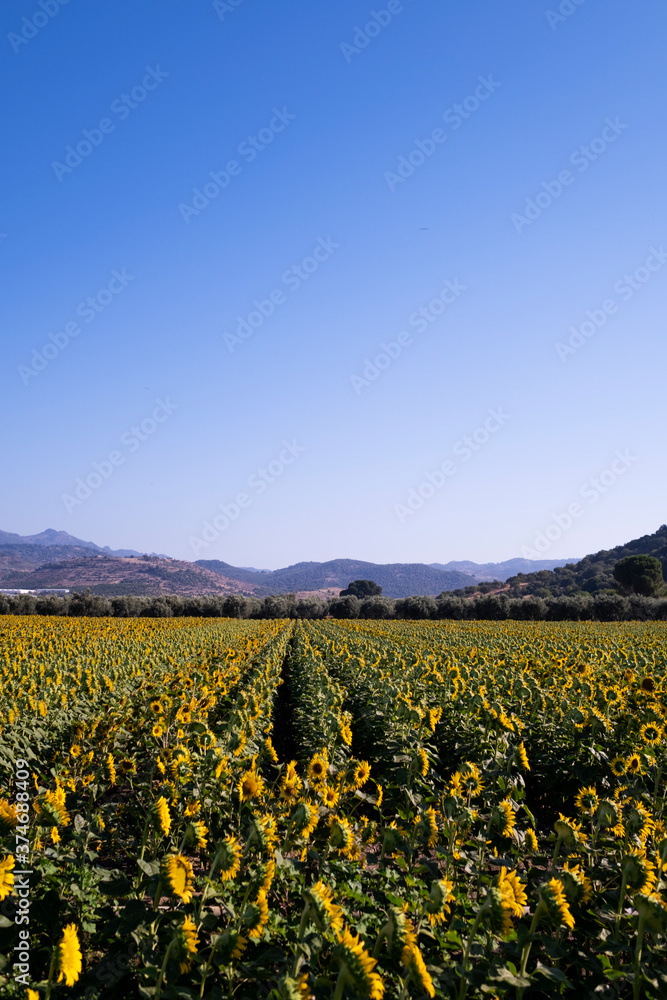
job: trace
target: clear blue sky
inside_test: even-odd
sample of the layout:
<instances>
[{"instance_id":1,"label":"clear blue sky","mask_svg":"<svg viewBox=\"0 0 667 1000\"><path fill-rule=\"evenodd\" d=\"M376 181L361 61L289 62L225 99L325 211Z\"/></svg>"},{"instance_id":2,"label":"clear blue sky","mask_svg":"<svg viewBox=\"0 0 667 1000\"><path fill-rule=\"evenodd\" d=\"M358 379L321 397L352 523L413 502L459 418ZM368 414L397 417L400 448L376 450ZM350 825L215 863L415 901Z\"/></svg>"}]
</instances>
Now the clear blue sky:
<instances>
[{"instance_id":1,"label":"clear blue sky","mask_svg":"<svg viewBox=\"0 0 667 1000\"><path fill-rule=\"evenodd\" d=\"M502 560L519 554L558 517L564 530L551 529L545 556L574 557L653 531L667 519L664 424L667 237L665 202L665 9L662 0L560 3L568 15L548 16L549 4L485 0L300 3L264 0L115 3L12 0L1 12L4 157L0 249L3 278L2 454L7 483L0 500L0 528L28 535L52 526L101 544L271 568L302 560L352 557L378 561Z\"/></svg>"}]
</instances>

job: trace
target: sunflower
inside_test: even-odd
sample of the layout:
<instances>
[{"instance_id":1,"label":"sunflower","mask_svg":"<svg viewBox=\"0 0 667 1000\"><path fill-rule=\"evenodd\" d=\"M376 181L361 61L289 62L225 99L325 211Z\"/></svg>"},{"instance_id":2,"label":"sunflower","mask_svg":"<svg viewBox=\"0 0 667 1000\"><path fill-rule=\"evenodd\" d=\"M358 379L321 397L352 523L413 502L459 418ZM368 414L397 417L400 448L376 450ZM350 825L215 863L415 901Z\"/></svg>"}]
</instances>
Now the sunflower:
<instances>
[{"instance_id":1,"label":"sunflower","mask_svg":"<svg viewBox=\"0 0 667 1000\"><path fill-rule=\"evenodd\" d=\"M164 707L162 701L155 699L150 704L150 711L155 715L161 715L164 711Z\"/></svg>"},{"instance_id":2,"label":"sunflower","mask_svg":"<svg viewBox=\"0 0 667 1000\"><path fill-rule=\"evenodd\" d=\"M0 835L7 834L18 825L18 819L16 806L10 803L8 799L0 799Z\"/></svg>"},{"instance_id":3,"label":"sunflower","mask_svg":"<svg viewBox=\"0 0 667 1000\"><path fill-rule=\"evenodd\" d=\"M608 688L603 691L603 699L609 706L620 702L622 695L620 690L616 685Z\"/></svg>"},{"instance_id":4,"label":"sunflower","mask_svg":"<svg viewBox=\"0 0 667 1000\"><path fill-rule=\"evenodd\" d=\"M297 799L302 786L302 782L296 771L296 762L292 761L288 766L286 772L282 777L280 783L280 798L284 801L293 802Z\"/></svg>"},{"instance_id":5,"label":"sunflower","mask_svg":"<svg viewBox=\"0 0 667 1000\"><path fill-rule=\"evenodd\" d=\"M431 977L426 967L420 950L416 944L403 948L402 960L410 976L416 985L418 990L432 998L435 997L435 988Z\"/></svg>"},{"instance_id":6,"label":"sunflower","mask_svg":"<svg viewBox=\"0 0 667 1000\"><path fill-rule=\"evenodd\" d=\"M414 819L414 823L416 830L417 836L422 843L426 843L429 847L433 847L437 844L438 836L438 828L436 814L432 806L430 806Z\"/></svg>"},{"instance_id":7,"label":"sunflower","mask_svg":"<svg viewBox=\"0 0 667 1000\"><path fill-rule=\"evenodd\" d=\"M585 903L589 902L592 896L592 883L583 870L580 865L570 866L569 862L565 862L560 877L568 903Z\"/></svg>"},{"instance_id":8,"label":"sunflower","mask_svg":"<svg viewBox=\"0 0 667 1000\"><path fill-rule=\"evenodd\" d=\"M509 901L499 887L491 886L488 890L481 912L488 921L492 931L504 938L512 931L512 923L511 919L513 911Z\"/></svg>"},{"instance_id":9,"label":"sunflower","mask_svg":"<svg viewBox=\"0 0 667 1000\"><path fill-rule=\"evenodd\" d=\"M273 763L278 764L279 759L274 747L270 736L267 736L263 743L263 748L265 752L273 762Z\"/></svg>"},{"instance_id":10,"label":"sunflower","mask_svg":"<svg viewBox=\"0 0 667 1000\"><path fill-rule=\"evenodd\" d=\"M524 838L524 844L527 850L531 853L537 853L538 849L538 842L534 831L530 828L526 830Z\"/></svg>"},{"instance_id":11,"label":"sunflower","mask_svg":"<svg viewBox=\"0 0 667 1000\"><path fill-rule=\"evenodd\" d=\"M338 792L330 786L326 785L320 789L320 795L324 805L328 808L333 809L337 803L339 798Z\"/></svg>"},{"instance_id":12,"label":"sunflower","mask_svg":"<svg viewBox=\"0 0 667 1000\"><path fill-rule=\"evenodd\" d=\"M255 768L253 767L241 777L237 787L241 803L249 800L253 798L258 798L264 794L265 788L262 777L257 775Z\"/></svg>"},{"instance_id":13,"label":"sunflower","mask_svg":"<svg viewBox=\"0 0 667 1000\"><path fill-rule=\"evenodd\" d=\"M152 728L151 731L154 738L159 739L164 733L164 727L159 723L155 723Z\"/></svg>"},{"instance_id":14,"label":"sunflower","mask_svg":"<svg viewBox=\"0 0 667 1000\"><path fill-rule=\"evenodd\" d=\"M628 773L637 775L642 773L642 763L639 754L635 752L630 755L626 760L626 768Z\"/></svg>"},{"instance_id":15,"label":"sunflower","mask_svg":"<svg viewBox=\"0 0 667 1000\"><path fill-rule=\"evenodd\" d=\"M309 799L298 803L291 816L292 827L297 835L305 840L309 838L316 826L319 818L319 809Z\"/></svg>"},{"instance_id":16,"label":"sunflower","mask_svg":"<svg viewBox=\"0 0 667 1000\"><path fill-rule=\"evenodd\" d=\"M422 776L422 777L426 777L429 769L429 760L425 750L420 747L417 751L418 756L420 763L418 767Z\"/></svg>"},{"instance_id":17,"label":"sunflower","mask_svg":"<svg viewBox=\"0 0 667 1000\"><path fill-rule=\"evenodd\" d=\"M654 723L645 723L640 730L640 737L645 743L651 746L655 746L660 743L663 737L663 728Z\"/></svg>"},{"instance_id":18,"label":"sunflower","mask_svg":"<svg viewBox=\"0 0 667 1000\"><path fill-rule=\"evenodd\" d=\"M35 803L37 812L39 813L42 825L51 825L55 826L59 825L66 826L70 823L70 817L65 804L66 798L64 788L58 787L55 792L47 791L42 798Z\"/></svg>"},{"instance_id":19,"label":"sunflower","mask_svg":"<svg viewBox=\"0 0 667 1000\"><path fill-rule=\"evenodd\" d=\"M572 930L575 922L568 905L563 884L559 879L553 878L540 887L540 906L557 926L563 924Z\"/></svg>"},{"instance_id":20,"label":"sunflower","mask_svg":"<svg viewBox=\"0 0 667 1000\"><path fill-rule=\"evenodd\" d=\"M171 819L167 801L164 796L160 796L151 807L151 816L154 821L159 827L165 836L169 833L171 826Z\"/></svg>"},{"instance_id":21,"label":"sunflower","mask_svg":"<svg viewBox=\"0 0 667 1000\"><path fill-rule=\"evenodd\" d=\"M341 737L346 745L350 747L352 740L352 732L350 727L348 723L341 723L340 728L340 733Z\"/></svg>"},{"instance_id":22,"label":"sunflower","mask_svg":"<svg viewBox=\"0 0 667 1000\"><path fill-rule=\"evenodd\" d=\"M596 810L599 804L599 799L595 787L582 787L578 792L575 798L575 805L580 813L585 813L592 816Z\"/></svg>"},{"instance_id":23,"label":"sunflower","mask_svg":"<svg viewBox=\"0 0 667 1000\"><path fill-rule=\"evenodd\" d=\"M646 858L645 852L631 852L624 857L621 866L623 878L629 887L639 892L652 893L656 883L656 866Z\"/></svg>"},{"instance_id":24,"label":"sunflower","mask_svg":"<svg viewBox=\"0 0 667 1000\"><path fill-rule=\"evenodd\" d=\"M250 826L247 843L248 847L254 844L258 845L261 851L268 855L272 855L275 849L278 837L275 819L270 814L265 814L261 816L253 815Z\"/></svg>"},{"instance_id":25,"label":"sunflower","mask_svg":"<svg viewBox=\"0 0 667 1000\"><path fill-rule=\"evenodd\" d=\"M527 753L523 741L519 744L518 751L522 766L526 771L530 771L530 768L528 760Z\"/></svg>"},{"instance_id":26,"label":"sunflower","mask_svg":"<svg viewBox=\"0 0 667 1000\"><path fill-rule=\"evenodd\" d=\"M135 762L129 759L124 759L119 762L118 768L124 776L128 776L136 774L137 770Z\"/></svg>"},{"instance_id":27,"label":"sunflower","mask_svg":"<svg viewBox=\"0 0 667 1000\"><path fill-rule=\"evenodd\" d=\"M653 677L648 675L641 680L640 685L640 689L645 692L650 693L654 692L656 688L656 683Z\"/></svg>"},{"instance_id":28,"label":"sunflower","mask_svg":"<svg viewBox=\"0 0 667 1000\"><path fill-rule=\"evenodd\" d=\"M581 833L581 824L559 813L559 818L554 824L554 829L559 839L568 851L572 851L576 849L578 845L584 845L586 842L585 836Z\"/></svg>"},{"instance_id":29,"label":"sunflower","mask_svg":"<svg viewBox=\"0 0 667 1000\"><path fill-rule=\"evenodd\" d=\"M0 860L0 901L4 900L11 892L14 884L14 879L13 870L15 866L15 858L11 855L5 855Z\"/></svg>"},{"instance_id":30,"label":"sunflower","mask_svg":"<svg viewBox=\"0 0 667 1000\"><path fill-rule=\"evenodd\" d=\"M377 961L369 955L359 937L355 935L346 926L342 934L336 933L337 943L334 953L340 964L343 979L358 993L364 996L368 996L373 1000L382 1000L384 993L384 985L379 975L372 970L376 967Z\"/></svg>"},{"instance_id":31,"label":"sunflower","mask_svg":"<svg viewBox=\"0 0 667 1000\"><path fill-rule=\"evenodd\" d=\"M512 839L515 827L515 816L513 807L510 798L506 797L494 808L492 818L494 827L496 826L500 835L506 838Z\"/></svg>"},{"instance_id":32,"label":"sunflower","mask_svg":"<svg viewBox=\"0 0 667 1000\"><path fill-rule=\"evenodd\" d=\"M207 839L208 829L202 821L198 820L193 820L189 825L186 832L186 837L192 840L195 848L199 850L205 849L207 845Z\"/></svg>"},{"instance_id":33,"label":"sunflower","mask_svg":"<svg viewBox=\"0 0 667 1000\"><path fill-rule=\"evenodd\" d=\"M193 870L190 861L181 854L174 854L164 859L162 863L162 877L167 884L171 895L181 899L185 904L189 903L193 895Z\"/></svg>"},{"instance_id":34,"label":"sunflower","mask_svg":"<svg viewBox=\"0 0 667 1000\"><path fill-rule=\"evenodd\" d=\"M178 939L180 955L180 972L185 973L189 971L192 965L192 956L197 955L198 938L196 925L190 916L186 915L183 923L181 927Z\"/></svg>"},{"instance_id":35,"label":"sunflower","mask_svg":"<svg viewBox=\"0 0 667 1000\"><path fill-rule=\"evenodd\" d=\"M328 771L328 758L325 750L320 754L316 753L312 758L308 766L307 772L309 781L314 784L323 781Z\"/></svg>"},{"instance_id":36,"label":"sunflower","mask_svg":"<svg viewBox=\"0 0 667 1000\"><path fill-rule=\"evenodd\" d=\"M356 765L353 776L353 784L356 789L360 789L369 780L371 771L370 764L366 761L361 761Z\"/></svg>"},{"instance_id":37,"label":"sunflower","mask_svg":"<svg viewBox=\"0 0 667 1000\"><path fill-rule=\"evenodd\" d=\"M617 777L621 777L627 772L627 764L625 759L618 755L609 763L613 774Z\"/></svg>"},{"instance_id":38,"label":"sunflower","mask_svg":"<svg viewBox=\"0 0 667 1000\"><path fill-rule=\"evenodd\" d=\"M241 859L241 848L237 839L233 835L224 841L219 848L212 866L213 872L218 871L222 882L230 881L235 878L240 869Z\"/></svg>"},{"instance_id":39,"label":"sunflower","mask_svg":"<svg viewBox=\"0 0 667 1000\"><path fill-rule=\"evenodd\" d=\"M513 915L519 917L523 916L524 908L527 904L527 899L523 884L522 884L516 871L508 872L504 865L496 879L496 886L501 892L506 903Z\"/></svg>"},{"instance_id":40,"label":"sunflower","mask_svg":"<svg viewBox=\"0 0 667 1000\"><path fill-rule=\"evenodd\" d=\"M659 895L650 892L648 893L638 892L634 897L633 902L641 920L642 920L653 930L659 932L664 932L667 925L667 908Z\"/></svg>"},{"instance_id":41,"label":"sunflower","mask_svg":"<svg viewBox=\"0 0 667 1000\"><path fill-rule=\"evenodd\" d=\"M425 906L428 921L433 926L445 920L450 911L450 903L454 897L454 884L451 880L444 878L433 882L429 894L429 899Z\"/></svg>"},{"instance_id":42,"label":"sunflower","mask_svg":"<svg viewBox=\"0 0 667 1000\"><path fill-rule=\"evenodd\" d=\"M306 904L305 916L310 915L312 920L320 931L324 932L330 928L339 933L343 926L342 910L333 901L333 895L332 890L319 880L315 885L302 891Z\"/></svg>"},{"instance_id":43,"label":"sunflower","mask_svg":"<svg viewBox=\"0 0 667 1000\"><path fill-rule=\"evenodd\" d=\"M77 931L75 924L71 923L64 928L63 935L58 945L58 966L59 970L58 983L64 978L66 986L70 987L79 979L82 969L82 956Z\"/></svg>"},{"instance_id":44,"label":"sunflower","mask_svg":"<svg viewBox=\"0 0 667 1000\"><path fill-rule=\"evenodd\" d=\"M330 827L329 841L334 849L338 850L342 854L348 854L354 843L354 837L349 822L344 817L335 817L332 821Z\"/></svg>"},{"instance_id":45,"label":"sunflower","mask_svg":"<svg viewBox=\"0 0 667 1000\"><path fill-rule=\"evenodd\" d=\"M247 906L243 918L243 924L248 930L248 938L255 940L259 940L262 936L269 917L268 905L265 891L260 888L256 901Z\"/></svg>"}]
</instances>

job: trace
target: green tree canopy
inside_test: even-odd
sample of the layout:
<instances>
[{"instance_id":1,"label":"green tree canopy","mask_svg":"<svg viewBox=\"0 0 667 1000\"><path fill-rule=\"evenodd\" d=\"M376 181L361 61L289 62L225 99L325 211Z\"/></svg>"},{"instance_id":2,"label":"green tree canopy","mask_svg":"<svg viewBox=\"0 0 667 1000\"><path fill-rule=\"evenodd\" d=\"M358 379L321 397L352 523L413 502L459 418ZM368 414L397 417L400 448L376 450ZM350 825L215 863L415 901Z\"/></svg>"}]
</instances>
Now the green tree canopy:
<instances>
[{"instance_id":1,"label":"green tree canopy","mask_svg":"<svg viewBox=\"0 0 667 1000\"><path fill-rule=\"evenodd\" d=\"M340 597L349 596L354 596L360 599L373 596L380 596L382 593L382 587L370 580L356 580L349 584L347 588L340 593Z\"/></svg>"},{"instance_id":2,"label":"green tree canopy","mask_svg":"<svg viewBox=\"0 0 667 1000\"><path fill-rule=\"evenodd\" d=\"M614 577L625 590L646 596L653 596L664 584L661 561L653 556L645 555L633 555L620 560L615 566L613 572Z\"/></svg>"}]
</instances>

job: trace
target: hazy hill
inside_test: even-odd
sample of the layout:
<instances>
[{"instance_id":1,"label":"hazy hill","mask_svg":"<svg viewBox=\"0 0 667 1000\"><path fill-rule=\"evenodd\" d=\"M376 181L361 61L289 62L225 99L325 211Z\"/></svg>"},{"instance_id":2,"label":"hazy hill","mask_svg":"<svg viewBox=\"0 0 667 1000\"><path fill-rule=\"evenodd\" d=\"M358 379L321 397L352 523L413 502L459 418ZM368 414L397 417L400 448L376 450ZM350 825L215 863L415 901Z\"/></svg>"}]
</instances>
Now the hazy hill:
<instances>
[{"instance_id":1,"label":"hazy hill","mask_svg":"<svg viewBox=\"0 0 667 1000\"><path fill-rule=\"evenodd\" d=\"M622 545L586 556L579 561L550 571L546 570L513 576L506 580L512 590L521 589L522 594L536 594L540 596L573 594L582 592L595 593L607 589L615 589L615 581L613 577L613 569L616 563L627 556L645 554L654 556L662 562L663 574L667 580L667 525L662 525L654 534L646 535Z\"/></svg>"},{"instance_id":2,"label":"hazy hill","mask_svg":"<svg viewBox=\"0 0 667 1000\"><path fill-rule=\"evenodd\" d=\"M386 596L399 598L419 594L436 595L442 591L465 587L477 580L469 574L453 571L448 572L423 564L378 564L348 559L339 559L323 563L304 562L268 573L240 570L218 560L199 560L196 564L228 577L259 586L264 592L277 594L301 591L314 591L329 588L344 588L354 579L372 579L382 587Z\"/></svg>"},{"instance_id":3,"label":"hazy hill","mask_svg":"<svg viewBox=\"0 0 667 1000\"><path fill-rule=\"evenodd\" d=\"M112 556L138 556L143 553L128 549L112 550L107 546L101 547L92 542L81 540L64 531L58 531L54 529L47 529L39 534L28 536L22 536L15 533L0 531L0 546L14 545L52 547L87 549L101 553L105 553ZM68 554L62 558L71 558Z\"/></svg>"},{"instance_id":4,"label":"hazy hill","mask_svg":"<svg viewBox=\"0 0 667 1000\"><path fill-rule=\"evenodd\" d=\"M243 584L190 562L152 557L114 557L93 553L56 562L49 562L27 571L3 570L0 584L4 588L31 589L46 588L89 589L94 593L110 596L126 594L141 595L175 594L184 595L252 593L257 589L251 584Z\"/></svg>"},{"instance_id":5,"label":"hazy hill","mask_svg":"<svg viewBox=\"0 0 667 1000\"><path fill-rule=\"evenodd\" d=\"M550 570L577 561L573 559L549 560L532 560L519 557L502 562L481 564L470 561L452 561L445 564L435 563L429 565L447 572L455 571L468 573L477 580L494 580L505 581L510 577L521 572L528 573L544 570Z\"/></svg>"}]
</instances>

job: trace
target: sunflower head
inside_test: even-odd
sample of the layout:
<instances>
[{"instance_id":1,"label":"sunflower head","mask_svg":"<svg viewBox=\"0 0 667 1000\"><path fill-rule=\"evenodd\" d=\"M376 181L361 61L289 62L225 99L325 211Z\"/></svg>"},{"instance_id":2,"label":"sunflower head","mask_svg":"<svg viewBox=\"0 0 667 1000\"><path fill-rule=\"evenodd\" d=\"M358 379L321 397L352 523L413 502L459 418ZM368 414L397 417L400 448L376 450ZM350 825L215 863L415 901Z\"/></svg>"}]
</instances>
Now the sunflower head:
<instances>
[{"instance_id":1,"label":"sunflower head","mask_svg":"<svg viewBox=\"0 0 667 1000\"><path fill-rule=\"evenodd\" d=\"M537 853L538 849L538 843L536 835L533 829L530 828L526 830L524 837L524 846L529 853Z\"/></svg>"},{"instance_id":2,"label":"sunflower head","mask_svg":"<svg viewBox=\"0 0 667 1000\"><path fill-rule=\"evenodd\" d=\"M560 874L560 879L563 885L564 893L569 904L576 904L587 903L590 899L592 895L592 884L589 878L585 874L580 865L570 866L569 862L565 862L563 870Z\"/></svg>"},{"instance_id":3,"label":"sunflower head","mask_svg":"<svg viewBox=\"0 0 667 1000\"><path fill-rule=\"evenodd\" d=\"M313 784L317 784L324 781L328 773L329 763L325 750L321 753L316 753L312 758L308 766L307 772L309 781Z\"/></svg>"},{"instance_id":4,"label":"sunflower head","mask_svg":"<svg viewBox=\"0 0 667 1000\"><path fill-rule=\"evenodd\" d=\"M13 870L15 866L15 858L11 855L7 855L0 858L0 901L4 900L11 892L14 884L14 879Z\"/></svg>"},{"instance_id":5,"label":"sunflower head","mask_svg":"<svg viewBox=\"0 0 667 1000\"><path fill-rule=\"evenodd\" d=\"M625 759L618 755L609 763L613 774L617 777L621 777L626 774L627 766Z\"/></svg>"},{"instance_id":6,"label":"sunflower head","mask_svg":"<svg viewBox=\"0 0 667 1000\"><path fill-rule=\"evenodd\" d=\"M656 746L662 741L664 733L662 727L652 722L643 725L640 730L640 737L645 743L651 746Z\"/></svg>"},{"instance_id":7,"label":"sunflower head","mask_svg":"<svg viewBox=\"0 0 667 1000\"><path fill-rule=\"evenodd\" d=\"M256 901L247 905L243 915L243 925L250 939L258 940L262 937L269 918L269 913L266 892L260 888Z\"/></svg>"},{"instance_id":8,"label":"sunflower head","mask_svg":"<svg viewBox=\"0 0 667 1000\"><path fill-rule=\"evenodd\" d=\"M512 907L500 888L493 886L488 889L483 906L483 914L492 931L502 937L506 937L512 929Z\"/></svg>"},{"instance_id":9,"label":"sunflower head","mask_svg":"<svg viewBox=\"0 0 667 1000\"><path fill-rule=\"evenodd\" d=\"M575 799L575 804L579 812L586 815L592 816L595 812L599 804L599 799L595 787L584 787L579 790Z\"/></svg>"},{"instance_id":10,"label":"sunflower head","mask_svg":"<svg viewBox=\"0 0 667 1000\"><path fill-rule=\"evenodd\" d=\"M454 898L454 884L451 880L444 878L433 882L430 889L429 898L425 905L427 917L432 926L445 920L450 911L450 904Z\"/></svg>"},{"instance_id":11,"label":"sunflower head","mask_svg":"<svg viewBox=\"0 0 667 1000\"><path fill-rule=\"evenodd\" d=\"M0 836L10 833L18 824L18 819L16 806L10 803L8 799L0 799Z\"/></svg>"},{"instance_id":12,"label":"sunflower head","mask_svg":"<svg viewBox=\"0 0 667 1000\"><path fill-rule=\"evenodd\" d=\"M329 841L332 847L337 850L342 854L347 854L353 846L354 841L354 837L348 820L342 817L334 817L330 826Z\"/></svg>"},{"instance_id":13,"label":"sunflower head","mask_svg":"<svg viewBox=\"0 0 667 1000\"><path fill-rule=\"evenodd\" d=\"M572 851L576 850L578 846L585 843L585 838L581 831L581 824L559 814L559 819L555 822L554 827L555 831L567 850Z\"/></svg>"},{"instance_id":14,"label":"sunflower head","mask_svg":"<svg viewBox=\"0 0 667 1000\"><path fill-rule=\"evenodd\" d=\"M655 932L664 934L667 927L667 908L659 895L649 892L640 892L635 894L633 901L640 918L643 919L647 926Z\"/></svg>"},{"instance_id":15,"label":"sunflower head","mask_svg":"<svg viewBox=\"0 0 667 1000\"><path fill-rule=\"evenodd\" d=\"M553 878L540 887L540 904L556 926L564 925L573 930L575 922L568 905L563 884L559 879Z\"/></svg>"},{"instance_id":16,"label":"sunflower head","mask_svg":"<svg viewBox=\"0 0 667 1000\"><path fill-rule=\"evenodd\" d=\"M185 973L189 971L192 965L193 956L197 954L198 946L198 938L196 925L190 916L186 915L177 935L177 950L176 957L180 965L180 972Z\"/></svg>"},{"instance_id":17,"label":"sunflower head","mask_svg":"<svg viewBox=\"0 0 667 1000\"><path fill-rule=\"evenodd\" d=\"M629 887L640 892L652 892L656 882L655 865L647 859L643 852L631 852L622 859L621 868L624 880Z\"/></svg>"},{"instance_id":18,"label":"sunflower head","mask_svg":"<svg viewBox=\"0 0 667 1000\"><path fill-rule=\"evenodd\" d=\"M617 803L610 799L602 799L598 805L595 816L595 823L598 828L604 829L616 827L621 821L621 813Z\"/></svg>"},{"instance_id":19,"label":"sunflower head","mask_svg":"<svg viewBox=\"0 0 667 1000\"><path fill-rule=\"evenodd\" d=\"M373 1000L382 1000L384 993L384 985L380 976L373 971L378 962L369 955L359 937L355 935L346 927L342 933L337 933L337 944L334 950L334 954L340 965L343 978L356 992L364 996L369 996Z\"/></svg>"},{"instance_id":20,"label":"sunflower head","mask_svg":"<svg viewBox=\"0 0 667 1000\"><path fill-rule=\"evenodd\" d=\"M151 818L154 824L166 835L170 832L171 826L171 819L167 801L164 796L160 796L152 805L150 811Z\"/></svg>"},{"instance_id":21,"label":"sunflower head","mask_svg":"<svg viewBox=\"0 0 667 1000\"><path fill-rule=\"evenodd\" d=\"M237 839L233 836L223 841L216 853L212 867L212 875L218 873L222 882L228 881L234 879L240 870L241 854L241 848Z\"/></svg>"},{"instance_id":22,"label":"sunflower head","mask_svg":"<svg viewBox=\"0 0 667 1000\"><path fill-rule=\"evenodd\" d=\"M59 973L58 982L64 979L66 986L70 987L79 979L82 969L82 957L76 925L72 923L66 926L58 946L57 960Z\"/></svg>"},{"instance_id":23,"label":"sunflower head","mask_svg":"<svg viewBox=\"0 0 667 1000\"><path fill-rule=\"evenodd\" d=\"M168 888L171 895L180 899L185 903L189 903L193 895L193 870L189 859L179 853L166 857L162 863L162 877Z\"/></svg>"},{"instance_id":24,"label":"sunflower head","mask_svg":"<svg viewBox=\"0 0 667 1000\"><path fill-rule=\"evenodd\" d=\"M331 928L339 932L343 926L342 910L333 901L333 892L323 882L319 881L315 885L303 891L303 895L309 915L319 930L323 932Z\"/></svg>"}]
</instances>

